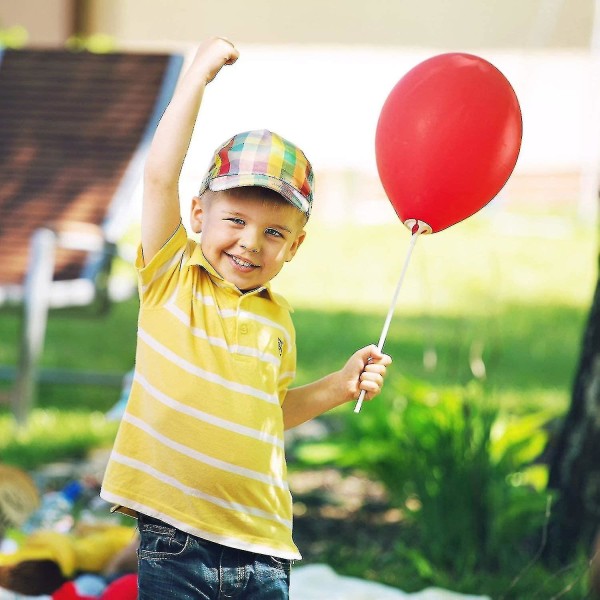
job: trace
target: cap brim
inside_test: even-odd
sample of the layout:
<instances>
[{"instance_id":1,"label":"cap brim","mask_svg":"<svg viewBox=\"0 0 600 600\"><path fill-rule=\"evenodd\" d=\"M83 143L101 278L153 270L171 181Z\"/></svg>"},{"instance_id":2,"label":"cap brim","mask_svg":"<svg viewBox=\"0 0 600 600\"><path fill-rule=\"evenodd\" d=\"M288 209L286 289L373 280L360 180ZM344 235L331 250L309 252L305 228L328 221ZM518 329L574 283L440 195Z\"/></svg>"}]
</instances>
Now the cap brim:
<instances>
[{"instance_id":1,"label":"cap brim","mask_svg":"<svg viewBox=\"0 0 600 600\"><path fill-rule=\"evenodd\" d=\"M278 193L294 206L306 215L310 216L310 204L292 185L285 181L265 174L236 174L234 175L224 175L210 180L207 187L213 191L222 191L242 187L258 186L270 189ZM206 190L204 188L201 193Z\"/></svg>"}]
</instances>

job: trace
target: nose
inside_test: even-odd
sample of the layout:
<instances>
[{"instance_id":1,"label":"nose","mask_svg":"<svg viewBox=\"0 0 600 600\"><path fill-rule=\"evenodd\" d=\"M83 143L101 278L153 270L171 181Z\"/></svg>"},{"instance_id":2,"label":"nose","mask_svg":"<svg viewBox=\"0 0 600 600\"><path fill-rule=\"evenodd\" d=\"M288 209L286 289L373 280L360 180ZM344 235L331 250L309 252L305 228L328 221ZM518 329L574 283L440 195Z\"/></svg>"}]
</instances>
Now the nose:
<instances>
[{"instance_id":1,"label":"nose","mask_svg":"<svg viewBox=\"0 0 600 600\"><path fill-rule=\"evenodd\" d=\"M260 245L258 235L249 228L244 229L244 234L239 243L241 248L249 252L254 253L258 253L260 250Z\"/></svg>"}]
</instances>

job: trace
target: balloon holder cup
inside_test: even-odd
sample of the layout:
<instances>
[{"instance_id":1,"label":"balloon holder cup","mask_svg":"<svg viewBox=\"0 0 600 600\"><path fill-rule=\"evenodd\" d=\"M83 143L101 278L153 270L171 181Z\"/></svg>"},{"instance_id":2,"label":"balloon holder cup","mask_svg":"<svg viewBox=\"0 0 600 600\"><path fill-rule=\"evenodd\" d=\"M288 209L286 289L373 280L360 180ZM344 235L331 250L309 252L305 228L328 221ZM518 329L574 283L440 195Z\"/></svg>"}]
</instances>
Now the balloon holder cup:
<instances>
[{"instance_id":1,"label":"balloon holder cup","mask_svg":"<svg viewBox=\"0 0 600 600\"><path fill-rule=\"evenodd\" d=\"M418 235L426 234L430 234L433 232L431 227L423 221L416 219L408 219L404 221L404 225L410 230L412 235L420 234Z\"/></svg>"}]
</instances>

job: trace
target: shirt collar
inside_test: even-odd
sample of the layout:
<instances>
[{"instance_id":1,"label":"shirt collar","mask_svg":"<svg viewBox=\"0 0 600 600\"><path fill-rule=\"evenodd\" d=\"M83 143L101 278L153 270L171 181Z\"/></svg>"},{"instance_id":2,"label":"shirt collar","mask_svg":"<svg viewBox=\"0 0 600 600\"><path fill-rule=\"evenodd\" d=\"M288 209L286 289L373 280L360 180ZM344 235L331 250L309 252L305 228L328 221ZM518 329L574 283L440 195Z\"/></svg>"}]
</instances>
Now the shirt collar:
<instances>
[{"instance_id":1,"label":"shirt collar","mask_svg":"<svg viewBox=\"0 0 600 600\"><path fill-rule=\"evenodd\" d=\"M205 270L216 285L221 288L228 289L240 296L253 295L264 295L283 308L291 312L292 308L288 302L281 296L272 291L270 285L269 281L261 287L251 292L242 292L233 284L226 280L219 274L216 271L203 254L200 243L196 243L192 251L190 256L186 262L185 267L199 266Z\"/></svg>"}]
</instances>

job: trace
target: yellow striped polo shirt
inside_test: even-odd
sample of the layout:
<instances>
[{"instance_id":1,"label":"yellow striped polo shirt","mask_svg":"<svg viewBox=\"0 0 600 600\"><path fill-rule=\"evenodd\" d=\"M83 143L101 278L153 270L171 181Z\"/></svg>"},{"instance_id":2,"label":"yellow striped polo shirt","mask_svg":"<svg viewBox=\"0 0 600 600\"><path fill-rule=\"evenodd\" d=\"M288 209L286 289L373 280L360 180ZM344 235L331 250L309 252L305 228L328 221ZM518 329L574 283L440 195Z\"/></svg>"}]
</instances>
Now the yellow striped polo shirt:
<instances>
[{"instance_id":1,"label":"yellow striped polo shirt","mask_svg":"<svg viewBox=\"0 0 600 600\"><path fill-rule=\"evenodd\" d=\"M296 369L295 335L288 304L267 287L245 294L221 278L206 260L199 245L188 238L182 225L145 267L139 251L138 257L140 304L135 374L129 401L118 432L100 494L108 501L159 519L193 535L232 547L289 559L301 558L292 539L292 502L287 480L281 406Z\"/></svg>"}]
</instances>

